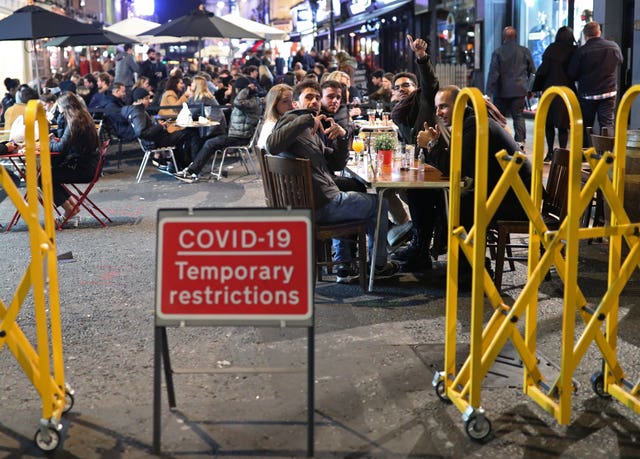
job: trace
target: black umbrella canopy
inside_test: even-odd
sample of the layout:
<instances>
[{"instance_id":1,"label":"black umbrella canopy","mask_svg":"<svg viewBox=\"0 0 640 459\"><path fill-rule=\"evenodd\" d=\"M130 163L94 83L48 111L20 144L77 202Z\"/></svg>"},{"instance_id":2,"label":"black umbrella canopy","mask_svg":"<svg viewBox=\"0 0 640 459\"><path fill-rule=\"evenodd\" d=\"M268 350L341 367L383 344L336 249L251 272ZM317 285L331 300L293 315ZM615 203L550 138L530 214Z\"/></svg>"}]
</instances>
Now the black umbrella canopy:
<instances>
[{"instance_id":1,"label":"black umbrella canopy","mask_svg":"<svg viewBox=\"0 0 640 459\"><path fill-rule=\"evenodd\" d=\"M48 47L85 46L100 45L111 45L140 43L140 42L130 38L116 33L105 30L101 30L99 35L80 35L57 37L50 40L44 45Z\"/></svg>"},{"instance_id":2,"label":"black umbrella canopy","mask_svg":"<svg viewBox=\"0 0 640 459\"><path fill-rule=\"evenodd\" d=\"M17 10L7 17L0 21L0 40L32 40L54 37L87 34L85 35L99 34L100 30L90 24L82 23L68 17L51 12L34 5L29 5Z\"/></svg>"},{"instance_id":3,"label":"black umbrella canopy","mask_svg":"<svg viewBox=\"0 0 640 459\"><path fill-rule=\"evenodd\" d=\"M197 39L208 38L226 38L249 39L260 39L260 36L235 25L221 18L216 16L200 7L196 10L188 14L172 20L165 24L138 35L189 37Z\"/></svg>"}]
</instances>

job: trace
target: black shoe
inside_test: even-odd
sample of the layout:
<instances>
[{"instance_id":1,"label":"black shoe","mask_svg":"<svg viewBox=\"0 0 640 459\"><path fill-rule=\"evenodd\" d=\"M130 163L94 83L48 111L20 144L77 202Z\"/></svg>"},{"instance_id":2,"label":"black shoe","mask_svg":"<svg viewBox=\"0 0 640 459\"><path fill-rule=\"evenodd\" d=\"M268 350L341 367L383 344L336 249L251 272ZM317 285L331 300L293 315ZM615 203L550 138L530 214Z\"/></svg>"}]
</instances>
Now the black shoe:
<instances>
[{"instance_id":1,"label":"black shoe","mask_svg":"<svg viewBox=\"0 0 640 459\"><path fill-rule=\"evenodd\" d=\"M415 256L410 256L405 263L401 265L401 271L405 273L414 273L431 271L433 268L432 260L427 250L427 253L418 254L416 251Z\"/></svg>"},{"instance_id":2,"label":"black shoe","mask_svg":"<svg viewBox=\"0 0 640 459\"><path fill-rule=\"evenodd\" d=\"M380 266L376 265L374 269L374 279L382 279L391 277L398 273L400 269L399 264L393 261L387 261L385 265Z\"/></svg>"},{"instance_id":3,"label":"black shoe","mask_svg":"<svg viewBox=\"0 0 640 459\"><path fill-rule=\"evenodd\" d=\"M337 270L336 282L343 284L348 284L355 280L359 278L358 272L349 264L345 264L339 266Z\"/></svg>"}]
</instances>

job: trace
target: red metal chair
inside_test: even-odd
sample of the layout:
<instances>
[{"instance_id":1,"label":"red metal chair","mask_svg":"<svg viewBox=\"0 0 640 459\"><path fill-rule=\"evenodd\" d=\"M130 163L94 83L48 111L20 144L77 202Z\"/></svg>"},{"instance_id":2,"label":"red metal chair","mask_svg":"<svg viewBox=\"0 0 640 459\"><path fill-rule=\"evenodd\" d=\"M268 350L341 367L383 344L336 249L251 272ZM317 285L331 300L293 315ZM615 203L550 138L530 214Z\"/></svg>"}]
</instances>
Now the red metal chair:
<instances>
[{"instance_id":1,"label":"red metal chair","mask_svg":"<svg viewBox=\"0 0 640 459\"><path fill-rule=\"evenodd\" d=\"M82 190L79 185L85 185L73 183L62 184L62 186L76 202L76 203L69 215L75 215L77 209L81 207L88 211L103 227L107 227L107 223L112 221L99 207L96 203L91 200L88 196L90 192L100 177L109 145L110 139L107 139L102 142L99 161L92 179ZM67 222L72 217L68 217L58 224L58 229L62 229Z\"/></svg>"}]
</instances>

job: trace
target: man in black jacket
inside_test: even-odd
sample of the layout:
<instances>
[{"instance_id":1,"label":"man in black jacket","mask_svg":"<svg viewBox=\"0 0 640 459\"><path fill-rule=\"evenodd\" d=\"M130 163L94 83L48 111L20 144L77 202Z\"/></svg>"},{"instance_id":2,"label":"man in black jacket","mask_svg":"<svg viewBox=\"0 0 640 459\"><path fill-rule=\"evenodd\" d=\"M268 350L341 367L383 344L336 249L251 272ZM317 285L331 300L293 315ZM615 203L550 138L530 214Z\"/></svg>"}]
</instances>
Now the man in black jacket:
<instances>
[{"instance_id":1,"label":"man in black jacket","mask_svg":"<svg viewBox=\"0 0 640 459\"><path fill-rule=\"evenodd\" d=\"M507 26L503 32L503 45L494 51L492 55L487 84L487 94L492 95L494 103L501 113L512 116L514 129L514 139L523 146L526 139L526 130L523 112L525 107L525 102L529 89L529 79L535 72L532 55L529 49L516 43L517 33L515 27Z\"/></svg>"},{"instance_id":2,"label":"man in black jacket","mask_svg":"<svg viewBox=\"0 0 640 459\"><path fill-rule=\"evenodd\" d=\"M586 127L593 127L597 115L599 127L614 127L614 111L617 93L618 67L624 60L619 46L614 42L602 38L600 24L596 22L590 22L585 25L583 32L587 42L575 51L569 64L568 73L569 77L578 82L578 92L583 121L585 145L590 145L590 137L586 135Z\"/></svg>"},{"instance_id":3,"label":"man in black jacket","mask_svg":"<svg viewBox=\"0 0 640 459\"><path fill-rule=\"evenodd\" d=\"M122 108L126 106L125 102L126 90L124 84L116 82L105 92L103 110L104 114L103 118L103 122L110 131L117 137L126 141L134 140L136 137L134 130L127 118L122 115Z\"/></svg>"}]
</instances>

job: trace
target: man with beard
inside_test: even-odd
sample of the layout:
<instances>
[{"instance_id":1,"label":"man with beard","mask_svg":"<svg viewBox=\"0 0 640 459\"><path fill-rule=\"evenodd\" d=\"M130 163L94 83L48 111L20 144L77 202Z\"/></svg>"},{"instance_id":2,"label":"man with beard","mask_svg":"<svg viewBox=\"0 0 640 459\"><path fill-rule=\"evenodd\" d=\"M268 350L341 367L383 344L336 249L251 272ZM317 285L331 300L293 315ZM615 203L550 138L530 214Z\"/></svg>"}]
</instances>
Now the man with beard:
<instances>
[{"instance_id":1,"label":"man with beard","mask_svg":"<svg viewBox=\"0 0 640 459\"><path fill-rule=\"evenodd\" d=\"M348 157L349 139L346 135L346 131L332 119L321 113L321 87L314 81L305 81L294 87L293 98L295 108L281 116L267 142L267 150L274 155L285 153L310 160L315 206L315 215L318 223L334 223L357 219L367 219L368 246L370 258L375 264L375 276L379 278L392 276L398 272L398 264L387 261L386 246L380 243L374 255L373 244L377 220L378 196L354 191L342 192L335 183L332 172L345 168ZM336 240L334 244L334 261L343 262L342 267L338 271L337 282L348 282L357 276L351 265L351 254L345 242ZM386 240L387 222L385 217L380 223L380 239ZM334 148L328 147L323 140L323 136L333 143ZM387 204L383 202L383 216L387 211ZM327 127L322 126L324 121L328 121Z\"/></svg>"},{"instance_id":2,"label":"man with beard","mask_svg":"<svg viewBox=\"0 0 640 459\"><path fill-rule=\"evenodd\" d=\"M408 145L415 145L418 132L422 129L425 123L434 126L436 121L434 99L439 87L439 83L433 66L427 53L428 44L425 40L407 35L410 46L415 54L419 77L411 73L403 72L394 75L393 82L394 97L397 102L392 111L391 116L398 127L402 138ZM426 221L424 215L433 215L431 211L432 207L441 208L444 202L444 197L441 190L422 190L408 189L407 194L407 200L413 224L412 237L409 246L405 249L396 251L395 256L398 260L405 262L402 269L407 272L421 272L431 269L431 262L429 250L434 223L433 219Z\"/></svg>"},{"instance_id":3,"label":"man with beard","mask_svg":"<svg viewBox=\"0 0 640 459\"><path fill-rule=\"evenodd\" d=\"M423 130L417 134L418 145L426 150L426 161L441 170L445 175L449 175L451 126L454 104L461 89L456 86L446 86L437 92L435 99L439 124L429 126L426 122ZM489 128L488 163L487 175L489 192L495 187L502 174L502 169L494 154L504 149L510 154L520 151L520 147L506 129L506 120L491 103L487 103ZM468 106L465 110L462 131L462 164L461 171L462 177L475 178L476 140L476 120L474 110ZM438 201L422 205L414 217L414 224L419 224L424 233L424 237L430 242L434 227L433 223L443 211L441 207L444 204ZM529 220L514 192L510 190L499 206L494 216L495 220ZM473 186L464 190L461 197L460 223L469 231L474 222L474 191ZM531 164L527 159L520 169L519 174L527 189L530 189L531 177ZM470 267L465 257L461 257L461 273L469 274Z\"/></svg>"},{"instance_id":4,"label":"man with beard","mask_svg":"<svg viewBox=\"0 0 640 459\"><path fill-rule=\"evenodd\" d=\"M167 71L166 67L158 57L155 48L149 48L147 52L147 57L148 59L140 64L141 74L149 79L149 84L154 91L157 89L159 81L167 77Z\"/></svg>"}]
</instances>

